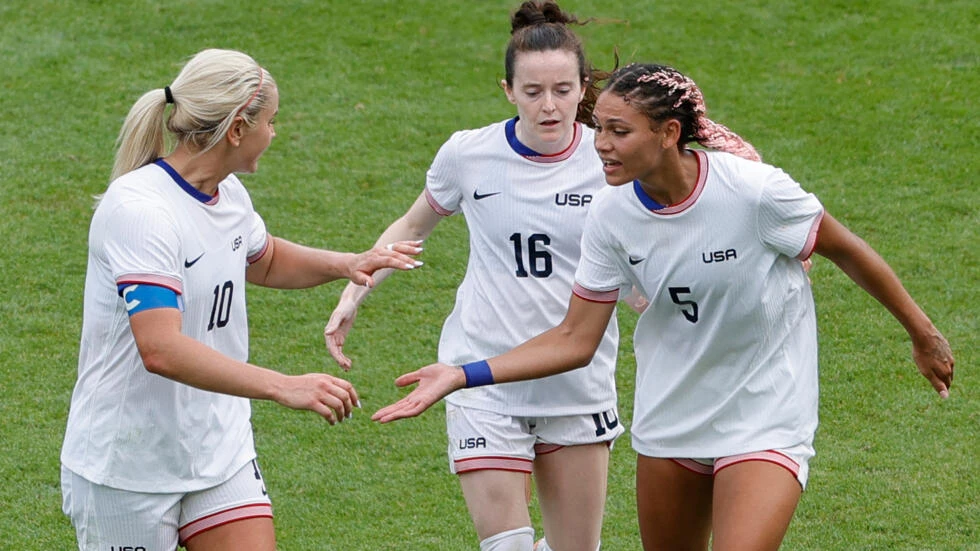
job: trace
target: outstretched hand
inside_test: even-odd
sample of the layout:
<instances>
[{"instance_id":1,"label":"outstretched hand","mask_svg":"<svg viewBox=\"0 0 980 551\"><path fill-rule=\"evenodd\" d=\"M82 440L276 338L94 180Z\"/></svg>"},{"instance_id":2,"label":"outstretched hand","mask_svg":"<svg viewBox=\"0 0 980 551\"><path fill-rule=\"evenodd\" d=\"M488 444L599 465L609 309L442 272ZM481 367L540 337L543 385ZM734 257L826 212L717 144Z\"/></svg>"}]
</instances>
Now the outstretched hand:
<instances>
[{"instance_id":1,"label":"outstretched hand","mask_svg":"<svg viewBox=\"0 0 980 551\"><path fill-rule=\"evenodd\" d=\"M344 371L349 371L352 365L352 360L343 353L343 346L347 336L351 330L357 314L357 306L351 302L346 302L342 300L332 313L329 320L324 329L324 336L327 348L331 356Z\"/></svg>"},{"instance_id":2,"label":"outstretched hand","mask_svg":"<svg viewBox=\"0 0 980 551\"><path fill-rule=\"evenodd\" d=\"M355 255L351 263L349 279L355 284L370 287L374 286L375 282L372 276L376 271L387 268L403 270L411 270L424 264L412 258L422 252L421 241L414 240L412 241L400 241L391 243L386 246L376 246L369 250Z\"/></svg>"},{"instance_id":3,"label":"outstretched hand","mask_svg":"<svg viewBox=\"0 0 980 551\"><path fill-rule=\"evenodd\" d=\"M397 386L402 387L414 384L419 385L407 395L398 401L379 410L372 416L372 420L385 423L405 418L417 416L450 393L464 387L466 380L462 368L439 363L435 363L399 377L394 381Z\"/></svg>"},{"instance_id":4,"label":"outstretched hand","mask_svg":"<svg viewBox=\"0 0 980 551\"><path fill-rule=\"evenodd\" d=\"M953 378L954 366L954 360L949 343L944 336L937 331L926 339L918 341L913 341L913 358L921 374L927 378L943 399L948 398Z\"/></svg>"}]
</instances>

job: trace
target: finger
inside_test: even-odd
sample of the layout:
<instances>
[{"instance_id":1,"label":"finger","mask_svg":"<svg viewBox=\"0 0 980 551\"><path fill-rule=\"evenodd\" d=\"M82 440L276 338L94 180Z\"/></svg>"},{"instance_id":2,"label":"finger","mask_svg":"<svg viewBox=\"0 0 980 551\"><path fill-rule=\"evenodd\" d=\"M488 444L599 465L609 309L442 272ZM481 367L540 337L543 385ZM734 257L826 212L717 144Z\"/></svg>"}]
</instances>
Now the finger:
<instances>
[{"instance_id":1,"label":"finger","mask_svg":"<svg viewBox=\"0 0 980 551\"><path fill-rule=\"evenodd\" d=\"M423 251L421 240L405 240L403 241L398 241L387 244L385 248L390 251L413 255L417 255Z\"/></svg>"},{"instance_id":2,"label":"finger","mask_svg":"<svg viewBox=\"0 0 980 551\"><path fill-rule=\"evenodd\" d=\"M339 339L335 336L331 335L326 338L326 345L329 353L336 363L345 371L347 371L351 368L352 362L343 352L343 339Z\"/></svg>"},{"instance_id":3,"label":"finger","mask_svg":"<svg viewBox=\"0 0 980 551\"><path fill-rule=\"evenodd\" d=\"M337 421L336 415L333 410L317 400L312 406L311 409L322 417L331 425L335 425Z\"/></svg>"},{"instance_id":4,"label":"finger","mask_svg":"<svg viewBox=\"0 0 980 551\"><path fill-rule=\"evenodd\" d=\"M332 412L332 418L341 423L348 415L351 410L352 409L345 404L345 400L333 394L325 394L320 399L320 403Z\"/></svg>"},{"instance_id":5,"label":"finger","mask_svg":"<svg viewBox=\"0 0 980 551\"><path fill-rule=\"evenodd\" d=\"M396 386L400 387L404 387L419 382L421 378L418 370L413 372L401 375L395 381Z\"/></svg>"},{"instance_id":6,"label":"finger","mask_svg":"<svg viewBox=\"0 0 980 551\"><path fill-rule=\"evenodd\" d=\"M949 397L949 388L947 384L943 382L940 378L936 376L928 377L930 382L941 398L945 399Z\"/></svg>"},{"instance_id":7,"label":"finger","mask_svg":"<svg viewBox=\"0 0 980 551\"><path fill-rule=\"evenodd\" d=\"M412 404L407 398L403 399L378 411L372 416L372 420L382 423L386 423L397 420L417 416L425 408L420 408Z\"/></svg>"},{"instance_id":8,"label":"finger","mask_svg":"<svg viewBox=\"0 0 980 551\"><path fill-rule=\"evenodd\" d=\"M355 387L349 382L345 380L339 379L348 384L347 391L349 396L353 407L360 408L362 407L358 394Z\"/></svg>"},{"instance_id":9,"label":"finger","mask_svg":"<svg viewBox=\"0 0 980 551\"><path fill-rule=\"evenodd\" d=\"M338 413L341 419L349 417L353 410L356 400L356 394L351 384L345 380L330 376L334 383L329 387L327 399L329 403Z\"/></svg>"}]
</instances>

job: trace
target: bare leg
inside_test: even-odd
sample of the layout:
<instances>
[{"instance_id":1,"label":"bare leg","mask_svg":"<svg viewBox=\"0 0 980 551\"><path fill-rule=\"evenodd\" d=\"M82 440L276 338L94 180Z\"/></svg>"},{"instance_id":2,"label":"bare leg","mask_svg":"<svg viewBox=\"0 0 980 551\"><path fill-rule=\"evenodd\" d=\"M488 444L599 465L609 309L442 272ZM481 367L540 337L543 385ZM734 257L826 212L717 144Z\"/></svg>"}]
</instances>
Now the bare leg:
<instances>
[{"instance_id":1,"label":"bare leg","mask_svg":"<svg viewBox=\"0 0 980 551\"><path fill-rule=\"evenodd\" d=\"M550 547L557 551L595 551L600 540L607 485L607 474L610 451L606 442L586 445L568 446L556 451L538 456L533 464L545 536Z\"/></svg>"},{"instance_id":2,"label":"bare leg","mask_svg":"<svg viewBox=\"0 0 980 551\"><path fill-rule=\"evenodd\" d=\"M765 551L778 550L803 492L795 476L783 467L764 461L745 461L722 469L715 476L714 503L714 535L713 550L718 551L733 551L740 550Z\"/></svg>"},{"instance_id":3,"label":"bare leg","mask_svg":"<svg viewBox=\"0 0 980 551\"><path fill-rule=\"evenodd\" d=\"M652 458L638 454L636 476L637 506L641 537L645 551L707 551L710 536L712 517L712 477L693 472L668 459Z\"/></svg>"},{"instance_id":4,"label":"bare leg","mask_svg":"<svg viewBox=\"0 0 980 551\"><path fill-rule=\"evenodd\" d=\"M464 497L479 538L482 540L502 532L531 525L527 504L527 477L525 473L499 470L480 470L463 473L458 476Z\"/></svg>"}]
</instances>

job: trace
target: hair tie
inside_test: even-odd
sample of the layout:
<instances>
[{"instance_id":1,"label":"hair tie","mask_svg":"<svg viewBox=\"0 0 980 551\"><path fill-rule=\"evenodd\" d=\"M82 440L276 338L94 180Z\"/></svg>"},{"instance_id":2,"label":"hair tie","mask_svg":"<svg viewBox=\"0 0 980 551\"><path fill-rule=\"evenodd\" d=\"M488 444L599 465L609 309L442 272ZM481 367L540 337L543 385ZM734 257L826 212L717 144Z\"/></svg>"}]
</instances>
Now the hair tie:
<instances>
[{"instance_id":1,"label":"hair tie","mask_svg":"<svg viewBox=\"0 0 980 551\"><path fill-rule=\"evenodd\" d=\"M544 14L540 12L536 12L529 16L529 23L532 25L540 25L545 24L549 22L547 18Z\"/></svg>"},{"instance_id":2,"label":"hair tie","mask_svg":"<svg viewBox=\"0 0 980 551\"><path fill-rule=\"evenodd\" d=\"M165 86L164 88L165 96L165 100L167 104L173 104L175 103L173 95L171 90L169 86Z\"/></svg>"}]
</instances>

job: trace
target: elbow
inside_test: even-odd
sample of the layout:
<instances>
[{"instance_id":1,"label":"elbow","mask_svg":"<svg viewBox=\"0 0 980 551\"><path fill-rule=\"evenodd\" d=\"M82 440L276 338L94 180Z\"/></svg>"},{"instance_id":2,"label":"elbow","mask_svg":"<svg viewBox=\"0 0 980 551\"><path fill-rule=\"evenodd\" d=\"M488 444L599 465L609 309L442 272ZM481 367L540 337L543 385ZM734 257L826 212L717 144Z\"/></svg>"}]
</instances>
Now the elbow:
<instances>
[{"instance_id":1,"label":"elbow","mask_svg":"<svg viewBox=\"0 0 980 551\"><path fill-rule=\"evenodd\" d=\"M150 373L168 378L173 378L173 370L170 355L165 353L163 349L147 346L139 347L139 352L142 363L145 369Z\"/></svg>"},{"instance_id":2,"label":"elbow","mask_svg":"<svg viewBox=\"0 0 980 551\"><path fill-rule=\"evenodd\" d=\"M580 351L575 354L574 359L575 369L587 366L593 359L595 350L594 349L590 351Z\"/></svg>"},{"instance_id":3,"label":"elbow","mask_svg":"<svg viewBox=\"0 0 980 551\"><path fill-rule=\"evenodd\" d=\"M601 335L599 339L589 338L585 338L571 330L562 329L561 334L564 343L563 347L567 355L566 360L568 364L578 368L584 367L591 363L600 343Z\"/></svg>"}]
</instances>

